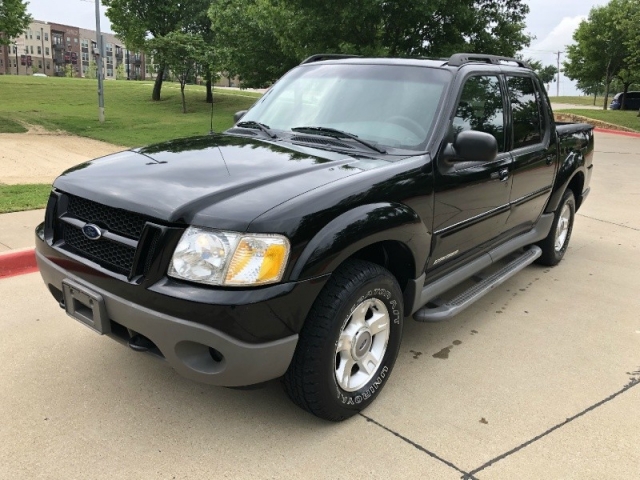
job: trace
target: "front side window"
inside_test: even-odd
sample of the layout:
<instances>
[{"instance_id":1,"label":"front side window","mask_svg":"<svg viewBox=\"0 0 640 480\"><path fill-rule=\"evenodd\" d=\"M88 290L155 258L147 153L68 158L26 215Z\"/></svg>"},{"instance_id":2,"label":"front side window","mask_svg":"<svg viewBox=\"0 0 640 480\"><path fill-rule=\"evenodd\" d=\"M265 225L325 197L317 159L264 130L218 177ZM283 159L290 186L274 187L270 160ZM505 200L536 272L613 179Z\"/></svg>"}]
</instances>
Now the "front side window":
<instances>
[{"instance_id":1,"label":"front side window","mask_svg":"<svg viewBox=\"0 0 640 480\"><path fill-rule=\"evenodd\" d=\"M497 140L499 152L505 152L504 106L499 77L487 75L485 76L475 76L468 79L463 88L453 121L453 127L454 135L467 130L474 130L488 133L494 136Z\"/></svg>"},{"instance_id":2,"label":"front side window","mask_svg":"<svg viewBox=\"0 0 640 480\"><path fill-rule=\"evenodd\" d=\"M515 149L537 144L542 142L542 132L539 106L533 81L531 77L517 77L513 76L507 80L511 105L513 122L513 148Z\"/></svg>"},{"instance_id":3,"label":"front side window","mask_svg":"<svg viewBox=\"0 0 640 480\"><path fill-rule=\"evenodd\" d=\"M344 63L305 65L292 70L264 95L242 120L260 122L276 130L288 131L297 127L319 127L336 129L357 135L362 139L393 148L417 150L426 140L446 86L452 77L447 71L430 68L392 65L366 65Z\"/></svg>"}]
</instances>

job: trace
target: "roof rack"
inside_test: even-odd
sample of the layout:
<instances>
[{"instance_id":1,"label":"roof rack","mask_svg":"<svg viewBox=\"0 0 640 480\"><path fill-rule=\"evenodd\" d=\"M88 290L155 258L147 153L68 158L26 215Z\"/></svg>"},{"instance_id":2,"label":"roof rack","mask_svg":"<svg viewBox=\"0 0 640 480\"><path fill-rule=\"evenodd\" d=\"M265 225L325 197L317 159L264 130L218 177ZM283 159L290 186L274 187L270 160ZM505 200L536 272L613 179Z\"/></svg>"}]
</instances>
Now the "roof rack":
<instances>
[{"instance_id":1,"label":"roof rack","mask_svg":"<svg viewBox=\"0 0 640 480\"><path fill-rule=\"evenodd\" d=\"M459 53L451 56L448 60L448 65L458 67L464 64L472 62L491 63L489 64L500 65L506 62L512 62L521 67L531 69L531 66L526 61L519 59L507 57L491 55L467 53Z\"/></svg>"},{"instance_id":2,"label":"roof rack","mask_svg":"<svg viewBox=\"0 0 640 480\"><path fill-rule=\"evenodd\" d=\"M319 61L328 60L338 59L351 58L360 57L359 55L339 54L316 54L309 57L302 61L300 65L302 65Z\"/></svg>"}]
</instances>

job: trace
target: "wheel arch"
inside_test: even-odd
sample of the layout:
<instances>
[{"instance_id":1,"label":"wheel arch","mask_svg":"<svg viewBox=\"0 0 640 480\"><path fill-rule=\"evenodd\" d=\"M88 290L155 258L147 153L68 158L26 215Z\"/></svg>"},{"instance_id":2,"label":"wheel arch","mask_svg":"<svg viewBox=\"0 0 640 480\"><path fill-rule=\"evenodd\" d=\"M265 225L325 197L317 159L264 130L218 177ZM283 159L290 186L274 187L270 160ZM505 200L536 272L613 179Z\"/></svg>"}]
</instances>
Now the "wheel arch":
<instances>
[{"instance_id":1,"label":"wheel arch","mask_svg":"<svg viewBox=\"0 0 640 480\"><path fill-rule=\"evenodd\" d=\"M420 277L428 256L431 240L431 235L426 226L416 212L406 205L398 203L378 203L360 206L342 214L323 227L306 246L292 270L291 279L295 280L311 278L332 272L348 259L356 258L372 262L387 268L395 276L403 291L409 280Z\"/></svg>"}]
</instances>

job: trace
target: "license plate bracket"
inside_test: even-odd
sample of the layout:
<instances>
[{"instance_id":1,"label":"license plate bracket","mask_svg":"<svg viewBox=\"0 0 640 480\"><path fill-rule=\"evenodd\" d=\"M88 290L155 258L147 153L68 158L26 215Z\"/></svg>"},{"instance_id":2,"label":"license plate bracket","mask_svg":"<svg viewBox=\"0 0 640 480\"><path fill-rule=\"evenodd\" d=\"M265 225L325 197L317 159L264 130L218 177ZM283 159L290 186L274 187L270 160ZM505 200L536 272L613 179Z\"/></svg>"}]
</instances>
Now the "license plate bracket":
<instances>
[{"instance_id":1,"label":"license plate bracket","mask_svg":"<svg viewBox=\"0 0 640 480\"><path fill-rule=\"evenodd\" d=\"M65 309L67 314L101 335L111 332L109 319L107 314L104 300L101 295L71 280L67 279L62 282Z\"/></svg>"}]
</instances>

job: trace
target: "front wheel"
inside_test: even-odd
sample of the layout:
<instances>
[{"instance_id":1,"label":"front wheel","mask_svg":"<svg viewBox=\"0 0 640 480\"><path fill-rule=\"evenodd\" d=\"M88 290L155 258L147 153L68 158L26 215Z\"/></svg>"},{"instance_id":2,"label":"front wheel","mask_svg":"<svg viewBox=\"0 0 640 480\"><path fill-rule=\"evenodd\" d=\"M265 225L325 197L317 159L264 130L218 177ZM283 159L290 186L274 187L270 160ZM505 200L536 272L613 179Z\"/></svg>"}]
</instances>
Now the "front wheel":
<instances>
[{"instance_id":1,"label":"front wheel","mask_svg":"<svg viewBox=\"0 0 640 480\"><path fill-rule=\"evenodd\" d=\"M542 249L542 253L537 262L543 265L554 266L558 264L562 259L568 247L574 223L576 207L574 194L571 190L567 190L564 194L560 204L554 213L554 224L546 239L537 245Z\"/></svg>"},{"instance_id":2,"label":"front wheel","mask_svg":"<svg viewBox=\"0 0 640 480\"><path fill-rule=\"evenodd\" d=\"M391 273L379 265L359 260L350 260L336 270L316 300L300 333L299 341L290 366L284 377L284 385L289 396L297 405L321 418L334 421L341 421L365 409L377 396L388 379L396 359L401 342L403 315L402 293L396 280Z\"/></svg>"}]
</instances>

